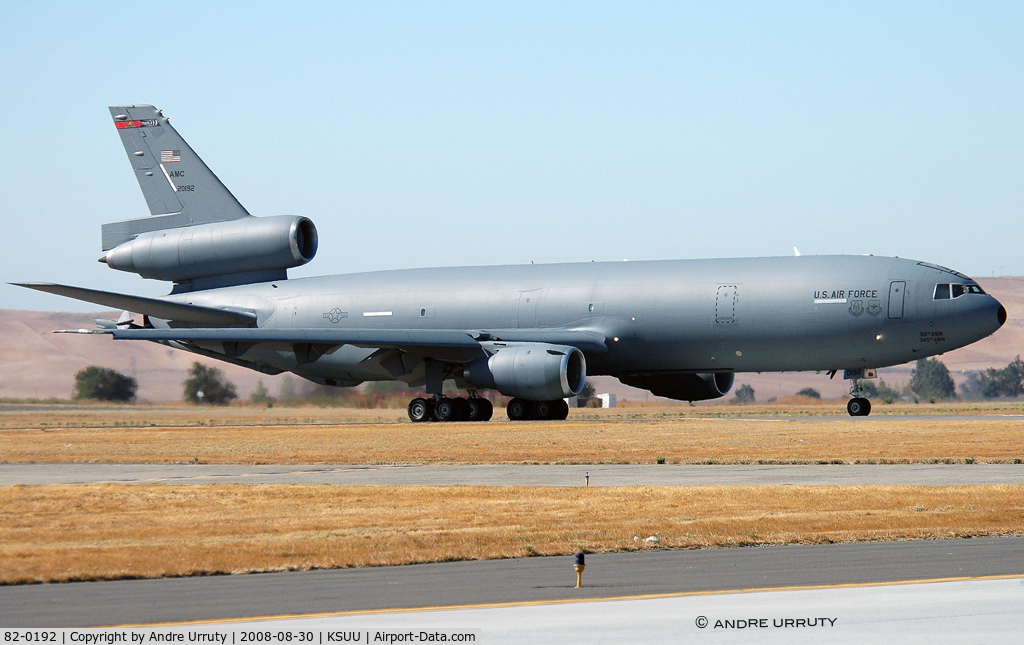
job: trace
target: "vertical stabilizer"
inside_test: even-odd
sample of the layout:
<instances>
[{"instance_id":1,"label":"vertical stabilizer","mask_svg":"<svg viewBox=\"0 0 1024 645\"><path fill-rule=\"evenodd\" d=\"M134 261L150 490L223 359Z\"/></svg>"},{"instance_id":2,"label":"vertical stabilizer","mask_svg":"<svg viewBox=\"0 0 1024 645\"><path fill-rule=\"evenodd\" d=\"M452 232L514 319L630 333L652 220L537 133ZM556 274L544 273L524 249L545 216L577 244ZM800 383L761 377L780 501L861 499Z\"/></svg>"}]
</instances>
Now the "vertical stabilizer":
<instances>
[{"instance_id":1,"label":"vertical stabilizer","mask_svg":"<svg viewBox=\"0 0 1024 645\"><path fill-rule=\"evenodd\" d=\"M102 228L103 251L107 251L145 232L239 219L250 215L245 209L174 129L161 111L150 105L109 107L111 115L153 217L106 224Z\"/></svg>"}]
</instances>

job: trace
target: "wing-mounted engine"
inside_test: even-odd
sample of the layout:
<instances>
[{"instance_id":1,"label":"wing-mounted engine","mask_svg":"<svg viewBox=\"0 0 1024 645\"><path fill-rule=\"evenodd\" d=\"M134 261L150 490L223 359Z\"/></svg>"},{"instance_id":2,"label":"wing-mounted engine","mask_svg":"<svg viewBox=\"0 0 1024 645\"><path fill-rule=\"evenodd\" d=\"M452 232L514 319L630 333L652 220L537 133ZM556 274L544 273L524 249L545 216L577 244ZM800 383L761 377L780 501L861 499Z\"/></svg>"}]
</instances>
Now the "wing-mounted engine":
<instances>
[{"instance_id":1,"label":"wing-mounted engine","mask_svg":"<svg viewBox=\"0 0 1024 645\"><path fill-rule=\"evenodd\" d=\"M498 350L488 358L477 360L466 367L463 374L465 380L478 387L496 389L504 395L534 401L546 401L560 399L577 395L582 390L586 376L586 361L582 352L574 347L541 343L523 343L523 344L495 345L488 348Z\"/></svg>"},{"instance_id":2,"label":"wing-mounted engine","mask_svg":"<svg viewBox=\"0 0 1024 645\"><path fill-rule=\"evenodd\" d=\"M308 218L295 216L255 217L248 216L236 220L146 232L109 250L100 260L115 269L137 273L144 278L173 281L178 283L219 276L256 274L264 280L284 279L286 270L309 262L316 254L318 242L316 227Z\"/></svg>"},{"instance_id":3,"label":"wing-mounted engine","mask_svg":"<svg viewBox=\"0 0 1024 645\"><path fill-rule=\"evenodd\" d=\"M720 398L730 391L734 382L734 372L717 372L709 373L660 374L623 375L618 378L622 383L635 387L648 390L655 395L678 400L693 401L706 400Z\"/></svg>"}]
</instances>

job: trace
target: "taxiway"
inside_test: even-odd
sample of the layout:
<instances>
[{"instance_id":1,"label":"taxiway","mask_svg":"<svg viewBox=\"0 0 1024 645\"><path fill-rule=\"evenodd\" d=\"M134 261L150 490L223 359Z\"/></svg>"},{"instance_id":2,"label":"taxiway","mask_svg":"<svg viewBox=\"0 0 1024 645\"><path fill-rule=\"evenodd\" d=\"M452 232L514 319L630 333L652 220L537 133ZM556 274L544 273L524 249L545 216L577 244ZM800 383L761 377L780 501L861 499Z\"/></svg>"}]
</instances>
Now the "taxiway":
<instances>
[{"instance_id":1,"label":"taxiway","mask_svg":"<svg viewBox=\"0 0 1024 645\"><path fill-rule=\"evenodd\" d=\"M212 483L382 485L583 486L588 472L590 486L794 485L900 485L933 486L1006 484L1024 484L1024 464L909 464L887 465L485 465L434 466L406 465L214 465L162 464L55 463L51 464L0 464L0 485L28 485L110 483L208 484Z\"/></svg>"}]
</instances>

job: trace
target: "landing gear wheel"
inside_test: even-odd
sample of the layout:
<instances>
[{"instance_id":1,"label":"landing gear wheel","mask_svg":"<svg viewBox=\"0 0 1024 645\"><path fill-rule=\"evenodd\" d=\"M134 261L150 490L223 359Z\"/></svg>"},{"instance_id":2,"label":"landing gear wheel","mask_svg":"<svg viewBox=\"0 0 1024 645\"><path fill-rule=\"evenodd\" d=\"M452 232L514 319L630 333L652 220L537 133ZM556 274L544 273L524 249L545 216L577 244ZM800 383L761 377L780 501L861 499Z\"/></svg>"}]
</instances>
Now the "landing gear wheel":
<instances>
[{"instance_id":1,"label":"landing gear wheel","mask_svg":"<svg viewBox=\"0 0 1024 645\"><path fill-rule=\"evenodd\" d=\"M471 422L480 420L480 418L482 411L482 404L480 403L480 399L471 397L465 401L466 413L464 419Z\"/></svg>"},{"instance_id":2,"label":"landing gear wheel","mask_svg":"<svg viewBox=\"0 0 1024 645\"><path fill-rule=\"evenodd\" d=\"M442 422L449 422L457 420L458 416L458 410L457 403L451 399L446 397L437 400L434 405L433 415L436 420Z\"/></svg>"},{"instance_id":3,"label":"landing gear wheel","mask_svg":"<svg viewBox=\"0 0 1024 645\"><path fill-rule=\"evenodd\" d=\"M463 398L456 398L452 400L455 405L455 417L451 420L456 421L464 421L468 420L469 410L468 400Z\"/></svg>"},{"instance_id":4,"label":"landing gear wheel","mask_svg":"<svg viewBox=\"0 0 1024 645\"><path fill-rule=\"evenodd\" d=\"M553 402L545 401L540 401L535 403L534 412L535 418L539 420L546 420L552 418L553 409L551 403Z\"/></svg>"},{"instance_id":5,"label":"landing gear wheel","mask_svg":"<svg viewBox=\"0 0 1024 645\"><path fill-rule=\"evenodd\" d=\"M482 405L482 410L480 416L477 420L480 421L490 421L493 415L493 405L491 401L487 399L479 398L481 399L475 399Z\"/></svg>"},{"instance_id":6,"label":"landing gear wheel","mask_svg":"<svg viewBox=\"0 0 1024 645\"><path fill-rule=\"evenodd\" d=\"M490 419L493 414L493 406L489 400L477 397L471 397L465 401L465 404L467 412L464 418L468 421L486 421Z\"/></svg>"},{"instance_id":7,"label":"landing gear wheel","mask_svg":"<svg viewBox=\"0 0 1024 645\"><path fill-rule=\"evenodd\" d=\"M568 403L564 400L561 399L551 402L552 411L550 418L554 420L564 420L567 418L569 411Z\"/></svg>"},{"instance_id":8,"label":"landing gear wheel","mask_svg":"<svg viewBox=\"0 0 1024 645\"><path fill-rule=\"evenodd\" d=\"M431 420L433 409L430 401L422 398L415 398L408 404L408 413L409 417L412 422L426 422Z\"/></svg>"},{"instance_id":9,"label":"landing gear wheel","mask_svg":"<svg viewBox=\"0 0 1024 645\"><path fill-rule=\"evenodd\" d=\"M506 411L509 419L513 421L521 421L531 418L533 405L531 402L518 398L514 398L506 405Z\"/></svg>"},{"instance_id":10,"label":"landing gear wheel","mask_svg":"<svg viewBox=\"0 0 1024 645\"><path fill-rule=\"evenodd\" d=\"M860 397L857 397L850 400L847 405L848 413L852 416L869 416L871 409L871 405L868 399Z\"/></svg>"}]
</instances>

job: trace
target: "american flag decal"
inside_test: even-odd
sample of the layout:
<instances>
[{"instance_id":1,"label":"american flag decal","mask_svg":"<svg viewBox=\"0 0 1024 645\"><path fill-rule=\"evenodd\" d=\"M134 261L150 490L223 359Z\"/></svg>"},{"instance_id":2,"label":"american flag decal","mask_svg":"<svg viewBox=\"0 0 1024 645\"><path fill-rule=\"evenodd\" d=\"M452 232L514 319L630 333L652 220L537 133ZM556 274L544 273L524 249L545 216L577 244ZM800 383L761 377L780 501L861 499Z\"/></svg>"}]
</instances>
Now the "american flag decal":
<instances>
[{"instance_id":1,"label":"american flag decal","mask_svg":"<svg viewBox=\"0 0 1024 645\"><path fill-rule=\"evenodd\" d=\"M180 150L161 150L160 157L160 163L181 162L180 154Z\"/></svg>"}]
</instances>

